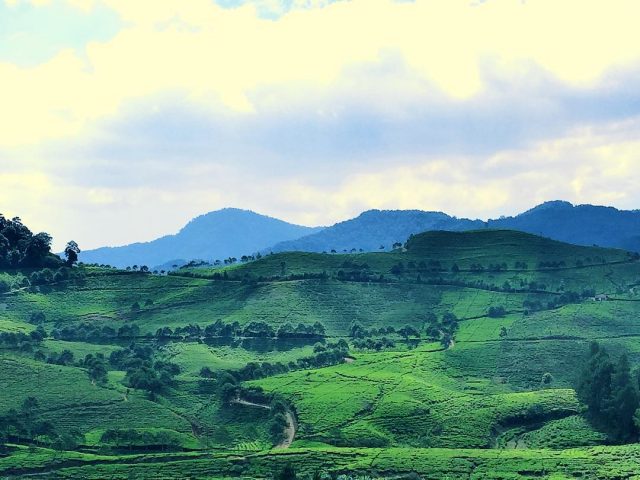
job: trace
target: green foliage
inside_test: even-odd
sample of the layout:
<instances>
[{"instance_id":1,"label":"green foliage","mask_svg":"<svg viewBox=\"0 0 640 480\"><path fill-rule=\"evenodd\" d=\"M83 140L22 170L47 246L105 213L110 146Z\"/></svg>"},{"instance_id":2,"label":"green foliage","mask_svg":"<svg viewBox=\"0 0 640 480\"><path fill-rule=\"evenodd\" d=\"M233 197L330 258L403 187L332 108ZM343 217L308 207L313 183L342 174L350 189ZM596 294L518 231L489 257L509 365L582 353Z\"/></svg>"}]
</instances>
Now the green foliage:
<instances>
[{"instance_id":1,"label":"green foliage","mask_svg":"<svg viewBox=\"0 0 640 480\"><path fill-rule=\"evenodd\" d=\"M33 234L22 222L18 217L11 219L7 219L0 213L0 268L30 268L53 267L58 266L62 263L59 258L50 253L52 237L46 233Z\"/></svg>"},{"instance_id":2,"label":"green foliage","mask_svg":"<svg viewBox=\"0 0 640 480\"><path fill-rule=\"evenodd\" d=\"M177 450L181 448L181 438L173 432L165 430L158 430L116 429L109 429L103 432L100 438L101 443L115 447L130 450L134 448L168 450Z\"/></svg>"},{"instance_id":3,"label":"green foliage","mask_svg":"<svg viewBox=\"0 0 640 480\"><path fill-rule=\"evenodd\" d=\"M295 469L289 462L285 466L274 475L274 480L297 480L297 475Z\"/></svg>"},{"instance_id":4,"label":"green foliage","mask_svg":"<svg viewBox=\"0 0 640 480\"><path fill-rule=\"evenodd\" d=\"M496 318L503 317L507 314L506 309L502 306L491 306L488 311L488 316L492 318Z\"/></svg>"},{"instance_id":5,"label":"green foliage","mask_svg":"<svg viewBox=\"0 0 640 480\"><path fill-rule=\"evenodd\" d=\"M609 431L613 438L619 441L626 441L633 438L638 434L633 421L634 415L639 406L637 386L632 379L628 359L625 354L621 355L616 366L612 363L606 350L594 341L590 348L589 357L580 377L579 383L576 389L580 399L588 406L589 412L597 422Z\"/></svg>"},{"instance_id":6,"label":"green foliage","mask_svg":"<svg viewBox=\"0 0 640 480\"><path fill-rule=\"evenodd\" d=\"M68 242L64 250L64 254L66 258L66 263L68 266L72 266L76 263L78 259L78 255L81 251L77 243L73 241Z\"/></svg>"},{"instance_id":7,"label":"green foliage","mask_svg":"<svg viewBox=\"0 0 640 480\"><path fill-rule=\"evenodd\" d=\"M568 245L510 232L417 235L406 247L392 252L337 255L286 253L213 267L192 265L169 277L95 267L37 269L36 286L22 285L32 270L0 272L0 278L14 291L0 302L0 367L0 415L5 415L30 396L39 398L33 425L47 421L56 428L55 436L14 437L0 460L0 476L52 472L64 478L173 478L188 475L197 478L269 478L290 462L302 479L319 472L356 477L374 472L400 479L414 471L426 478L518 478L558 474L588 478L624 478L640 457L633 447L575 448L634 440L623 431L633 415L635 379L627 372L638 363L637 284L640 264L624 252ZM603 415L600 423L578 400L572 387L582 366L586 341L599 338L598 360L579 392ZM294 443L288 450L266 451L281 442L291 414L295 420ZM21 450L30 443L72 449L75 441L77 452L54 453L40 448L28 458ZM605 422L612 427L608 435L599 430ZM389 272L402 264L399 276Z\"/></svg>"}]
</instances>

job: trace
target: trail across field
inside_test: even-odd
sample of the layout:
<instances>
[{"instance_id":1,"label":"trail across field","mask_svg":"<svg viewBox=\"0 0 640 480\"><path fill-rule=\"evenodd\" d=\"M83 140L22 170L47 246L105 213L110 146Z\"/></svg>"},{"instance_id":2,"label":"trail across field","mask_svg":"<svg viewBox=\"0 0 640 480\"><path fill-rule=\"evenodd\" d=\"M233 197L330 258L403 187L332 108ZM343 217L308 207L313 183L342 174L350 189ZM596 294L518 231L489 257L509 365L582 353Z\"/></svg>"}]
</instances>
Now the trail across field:
<instances>
[{"instance_id":1,"label":"trail across field","mask_svg":"<svg viewBox=\"0 0 640 480\"><path fill-rule=\"evenodd\" d=\"M284 439L274 448L289 448L293 442L296 434L297 424L294 414L290 410L286 410L285 415L287 424L284 430ZM237 398L231 402L233 403L243 405L250 407L271 410L271 406L269 405L252 402L241 398Z\"/></svg>"}]
</instances>

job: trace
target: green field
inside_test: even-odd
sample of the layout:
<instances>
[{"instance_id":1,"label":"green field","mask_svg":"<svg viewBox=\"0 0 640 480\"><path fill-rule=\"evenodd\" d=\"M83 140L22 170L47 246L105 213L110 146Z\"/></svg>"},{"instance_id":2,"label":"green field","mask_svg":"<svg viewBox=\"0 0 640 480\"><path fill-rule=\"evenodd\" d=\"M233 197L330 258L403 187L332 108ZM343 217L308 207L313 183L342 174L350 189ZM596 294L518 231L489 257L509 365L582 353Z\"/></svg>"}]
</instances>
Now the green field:
<instances>
[{"instance_id":1,"label":"green field","mask_svg":"<svg viewBox=\"0 0 640 480\"><path fill-rule=\"evenodd\" d=\"M8 336L0 345L0 415L20 415L32 422L48 422L56 431L30 437L11 426L1 429L0 478L37 474L49 478L268 478L289 462L304 479L317 472L395 478L413 472L424 478L611 478L640 476L640 447L634 444L621 445L589 417L574 390L591 342L597 340L615 359L626 352L633 369L640 366L640 260L625 251L569 245L518 232L484 230L464 233L432 232L412 237L402 249L386 253L338 254L280 253L247 263L218 268L189 268L164 276L84 266L70 279L32 287L22 287L23 271L0 272L13 289L0 295L0 332ZM175 369L158 388L132 382L136 368L162 369L166 363ZM325 329L321 336L276 333L282 328L319 324ZM453 314L457 322L450 341L444 341L443 325ZM105 375L93 375L89 360L103 358ZM19 409L30 396L38 401L28 414ZM271 334L253 334L257 324L272 328ZM28 334L44 330L44 340ZM71 444L53 439L73 437ZM220 333L222 325L233 333Z\"/></svg>"}]
</instances>

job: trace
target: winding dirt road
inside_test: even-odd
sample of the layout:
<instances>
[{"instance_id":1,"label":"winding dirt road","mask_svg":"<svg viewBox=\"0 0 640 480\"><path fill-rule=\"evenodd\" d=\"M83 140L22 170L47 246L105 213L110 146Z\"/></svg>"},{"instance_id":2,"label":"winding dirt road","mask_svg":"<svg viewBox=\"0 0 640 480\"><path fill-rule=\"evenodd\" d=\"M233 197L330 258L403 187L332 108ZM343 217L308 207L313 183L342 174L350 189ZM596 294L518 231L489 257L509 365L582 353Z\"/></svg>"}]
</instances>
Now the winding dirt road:
<instances>
[{"instance_id":1,"label":"winding dirt road","mask_svg":"<svg viewBox=\"0 0 640 480\"><path fill-rule=\"evenodd\" d=\"M295 437L297 429L297 424L296 419L292 411L288 410L285 413L287 424L284 430L284 439L274 448L289 448L291 445ZM257 408L261 408L271 410L271 406L252 402L241 398L237 398L231 402L242 405Z\"/></svg>"}]
</instances>

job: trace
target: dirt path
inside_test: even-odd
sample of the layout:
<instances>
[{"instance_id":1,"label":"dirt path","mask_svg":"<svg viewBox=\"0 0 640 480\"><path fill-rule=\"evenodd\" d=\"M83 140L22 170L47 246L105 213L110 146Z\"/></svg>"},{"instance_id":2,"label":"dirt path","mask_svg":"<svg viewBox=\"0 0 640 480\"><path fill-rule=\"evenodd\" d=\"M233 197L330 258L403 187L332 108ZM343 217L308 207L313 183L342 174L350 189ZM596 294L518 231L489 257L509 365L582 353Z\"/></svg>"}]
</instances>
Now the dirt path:
<instances>
[{"instance_id":1,"label":"dirt path","mask_svg":"<svg viewBox=\"0 0 640 480\"><path fill-rule=\"evenodd\" d=\"M277 448L285 448L285 449L290 447L295 437L297 427L296 423L296 419L291 411L287 410L285 417L287 421L287 425L284 431L284 438L282 442L275 447Z\"/></svg>"},{"instance_id":2,"label":"dirt path","mask_svg":"<svg viewBox=\"0 0 640 480\"><path fill-rule=\"evenodd\" d=\"M232 400L232 404L233 403L259 408L263 408L269 410L272 408L268 405L260 404L252 402L239 398Z\"/></svg>"},{"instance_id":3,"label":"dirt path","mask_svg":"<svg viewBox=\"0 0 640 480\"><path fill-rule=\"evenodd\" d=\"M287 424L284 430L284 439L274 448L289 448L293 442L297 431L297 422L295 416L291 410L286 410L285 415ZM261 408L271 410L271 406L253 402L241 398L237 398L231 401L233 403L256 408Z\"/></svg>"}]
</instances>

